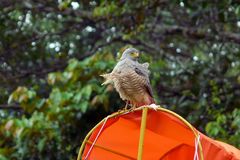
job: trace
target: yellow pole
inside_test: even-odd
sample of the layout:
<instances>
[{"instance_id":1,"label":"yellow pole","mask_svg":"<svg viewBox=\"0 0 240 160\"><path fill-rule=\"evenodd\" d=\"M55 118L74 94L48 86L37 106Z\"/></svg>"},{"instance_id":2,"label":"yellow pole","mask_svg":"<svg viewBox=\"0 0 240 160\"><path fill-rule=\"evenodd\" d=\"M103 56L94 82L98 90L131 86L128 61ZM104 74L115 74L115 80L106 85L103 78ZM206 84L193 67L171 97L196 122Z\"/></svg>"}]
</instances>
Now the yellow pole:
<instances>
[{"instance_id":1,"label":"yellow pole","mask_svg":"<svg viewBox=\"0 0 240 160\"><path fill-rule=\"evenodd\" d=\"M140 131L140 135L138 149L138 155L137 160L142 160L143 151L144 145L144 138L146 126L147 115L148 109L147 107L144 107L142 113L141 126Z\"/></svg>"}]
</instances>

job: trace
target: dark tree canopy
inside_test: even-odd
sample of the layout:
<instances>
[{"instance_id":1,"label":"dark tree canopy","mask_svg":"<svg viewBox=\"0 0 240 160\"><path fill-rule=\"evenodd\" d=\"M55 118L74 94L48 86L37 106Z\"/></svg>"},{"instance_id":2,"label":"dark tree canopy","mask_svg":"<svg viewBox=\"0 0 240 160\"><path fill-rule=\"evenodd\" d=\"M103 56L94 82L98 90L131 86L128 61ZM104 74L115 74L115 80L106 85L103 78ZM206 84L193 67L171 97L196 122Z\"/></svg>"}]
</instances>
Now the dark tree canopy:
<instances>
[{"instance_id":1,"label":"dark tree canopy","mask_svg":"<svg viewBox=\"0 0 240 160\"><path fill-rule=\"evenodd\" d=\"M14 0L1 0L0 5L0 121L0 159L76 159L78 149L86 133L100 120L105 116L123 107L123 103L112 86L104 87L100 85L103 79L98 75L111 71L122 51L131 45L143 53L141 62L150 61L151 81L157 103L176 112L185 118L201 131L209 136L240 147L240 41L240 2L236 0L209 1L205 0L174 0L112 1L102 0L98 1L46 0L28 0L24 1Z\"/></svg>"}]
</instances>

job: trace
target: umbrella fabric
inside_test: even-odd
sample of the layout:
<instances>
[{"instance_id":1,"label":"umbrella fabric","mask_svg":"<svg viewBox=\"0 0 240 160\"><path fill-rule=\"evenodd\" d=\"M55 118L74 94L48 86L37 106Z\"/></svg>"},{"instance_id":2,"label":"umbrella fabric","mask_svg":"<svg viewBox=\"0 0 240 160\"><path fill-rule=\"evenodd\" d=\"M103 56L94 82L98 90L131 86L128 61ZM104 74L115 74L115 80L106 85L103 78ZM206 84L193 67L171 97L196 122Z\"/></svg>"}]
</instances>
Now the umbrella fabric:
<instances>
[{"instance_id":1,"label":"umbrella fabric","mask_svg":"<svg viewBox=\"0 0 240 160\"><path fill-rule=\"evenodd\" d=\"M191 128L182 120L174 114L173 115L165 109L156 111L152 110L149 110L147 116L147 123L145 133L143 151L143 160L194 160L194 155L196 151L199 159L201 150L195 146L196 136ZM140 110L129 113L118 115L107 119L106 123L101 123L90 133L90 137L83 143L84 147L82 155L83 159L87 158L89 160L122 160L137 159L139 138L142 112ZM225 143L214 140L201 133L196 130L196 131L200 136L200 141L202 148L202 152L204 160L240 160L240 151L232 146ZM96 142L92 148L92 144L96 138ZM102 133L99 133L100 129Z\"/></svg>"}]
</instances>

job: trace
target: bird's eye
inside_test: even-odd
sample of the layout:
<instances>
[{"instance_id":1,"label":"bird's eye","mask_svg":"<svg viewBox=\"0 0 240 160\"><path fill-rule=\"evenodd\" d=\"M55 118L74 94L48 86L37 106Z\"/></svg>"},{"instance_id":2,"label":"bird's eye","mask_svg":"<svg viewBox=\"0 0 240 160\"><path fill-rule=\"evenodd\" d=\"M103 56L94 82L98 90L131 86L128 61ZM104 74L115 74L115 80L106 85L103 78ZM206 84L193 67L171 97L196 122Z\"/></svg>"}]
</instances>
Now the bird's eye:
<instances>
[{"instance_id":1,"label":"bird's eye","mask_svg":"<svg viewBox=\"0 0 240 160\"><path fill-rule=\"evenodd\" d=\"M131 52L130 55L134 58L135 58L139 57L139 53L137 52Z\"/></svg>"}]
</instances>

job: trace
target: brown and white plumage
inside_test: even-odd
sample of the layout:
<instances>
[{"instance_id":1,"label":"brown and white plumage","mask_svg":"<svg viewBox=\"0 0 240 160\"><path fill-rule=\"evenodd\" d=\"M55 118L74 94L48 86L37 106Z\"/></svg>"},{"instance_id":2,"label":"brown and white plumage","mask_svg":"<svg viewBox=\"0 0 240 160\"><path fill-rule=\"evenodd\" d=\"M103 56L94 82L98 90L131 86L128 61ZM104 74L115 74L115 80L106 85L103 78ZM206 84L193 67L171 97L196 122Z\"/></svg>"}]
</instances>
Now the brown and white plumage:
<instances>
[{"instance_id":1,"label":"brown and white plumage","mask_svg":"<svg viewBox=\"0 0 240 160\"><path fill-rule=\"evenodd\" d=\"M122 99L129 102L134 106L138 106L147 105L154 103L152 88L151 89L149 78L150 71L148 69L149 64L147 63L140 64L137 60L137 58L139 55L139 51L133 48L129 48L124 51L120 60L114 68L112 72L107 74L101 75L107 80L102 84L105 85L109 83L113 83L115 87L121 98Z\"/></svg>"}]
</instances>

